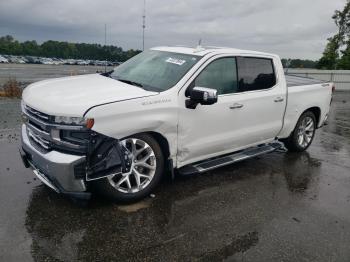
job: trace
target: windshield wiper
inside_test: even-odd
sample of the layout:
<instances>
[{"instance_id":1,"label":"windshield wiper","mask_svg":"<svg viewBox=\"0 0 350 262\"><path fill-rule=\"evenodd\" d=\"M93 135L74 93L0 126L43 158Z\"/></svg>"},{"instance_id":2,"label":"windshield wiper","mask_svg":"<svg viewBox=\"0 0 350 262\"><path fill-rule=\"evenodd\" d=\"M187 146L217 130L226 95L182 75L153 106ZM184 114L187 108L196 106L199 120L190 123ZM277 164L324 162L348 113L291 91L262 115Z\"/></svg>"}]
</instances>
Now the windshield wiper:
<instances>
[{"instance_id":1,"label":"windshield wiper","mask_svg":"<svg viewBox=\"0 0 350 262\"><path fill-rule=\"evenodd\" d=\"M111 70L111 71L100 73L100 75L107 77L111 77L111 75L114 71L115 70Z\"/></svg>"},{"instance_id":2,"label":"windshield wiper","mask_svg":"<svg viewBox=\"0 0 350 262\"><path fill-rule=\"evenodd\" d=\"M143 85L137 82L131 81L132 80L121 79L117 78L116 80L129 84L139 87L143 87Z\"/></svg>"}]
</instances>

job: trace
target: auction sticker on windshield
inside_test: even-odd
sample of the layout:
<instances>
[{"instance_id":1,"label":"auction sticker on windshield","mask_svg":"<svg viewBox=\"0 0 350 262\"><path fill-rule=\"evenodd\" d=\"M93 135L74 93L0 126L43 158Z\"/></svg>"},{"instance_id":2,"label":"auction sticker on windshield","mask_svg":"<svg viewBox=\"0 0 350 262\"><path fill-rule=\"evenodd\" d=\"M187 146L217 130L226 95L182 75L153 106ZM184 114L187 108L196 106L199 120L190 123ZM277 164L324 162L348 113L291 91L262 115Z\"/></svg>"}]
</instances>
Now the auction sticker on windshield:
<instances>
[{"instance_id":1,"label":"auction sticker on windshield","mask_svg":"<svg viewBox=\"0 0 350 262\"><path fill-rule=\"evenodd\" d=\"M165 60L166 62L175 64L179 65L183 65L186 61L184 60L173 58L169 57L169 58Z\"/></svg>"}]
</instances>

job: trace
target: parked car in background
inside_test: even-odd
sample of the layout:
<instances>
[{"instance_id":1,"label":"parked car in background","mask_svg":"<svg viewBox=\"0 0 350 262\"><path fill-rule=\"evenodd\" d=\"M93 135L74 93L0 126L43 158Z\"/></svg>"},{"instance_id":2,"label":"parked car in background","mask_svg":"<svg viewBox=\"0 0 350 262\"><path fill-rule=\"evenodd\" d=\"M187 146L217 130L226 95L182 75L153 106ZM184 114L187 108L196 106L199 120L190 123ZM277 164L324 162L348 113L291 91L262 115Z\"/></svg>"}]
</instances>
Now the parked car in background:
<instances>
[{"instance_id":1,"label":"parked car in background","mask_svg":"<svg viewBox=\"0 0 350 262\"><path fill-rule=\"evenodd\" d=\"M0 55L0 63L8 63L9 61L4 57Z\"/></svg>"},{"instance_id":2,"label":"parked car in background","mask_svg":"<svg viewBox=\"0 0 350 262\"><path fill-rule=\"evenodd\" d=\"M26 62L22 57L16 56L11 56L10 55L6 56L6 57L9 62L10 63L21 64L25 64Z\"/></svg>"},{"instance_id":3,"label":"parked car in background","mask_svg":"<svg viewBox=\"0 0 350 262\"><path fill-rule=\"evenodd\" d=\"M120 62L106 61L95 60L85 59L68 59L54 58L56 57L50 58L45 57L27 56L26 56L4 55L0 55L0 63L4 63L29 64L35 64L56 65L63 65L61 64L70 65L86 65L103 66L107 65L108 66L116 66L120 64Z\"/></svg>"},{"instance_id":4,"label":"parked car in background","mask_svg":"<svg viewBox=\"0 0 350 262\"><path fill-rule=\"evenodd\" d=\"M33 56L26 56L27 63L32 64L41 64L40 58Z\"/></svg>"}]
</instances>

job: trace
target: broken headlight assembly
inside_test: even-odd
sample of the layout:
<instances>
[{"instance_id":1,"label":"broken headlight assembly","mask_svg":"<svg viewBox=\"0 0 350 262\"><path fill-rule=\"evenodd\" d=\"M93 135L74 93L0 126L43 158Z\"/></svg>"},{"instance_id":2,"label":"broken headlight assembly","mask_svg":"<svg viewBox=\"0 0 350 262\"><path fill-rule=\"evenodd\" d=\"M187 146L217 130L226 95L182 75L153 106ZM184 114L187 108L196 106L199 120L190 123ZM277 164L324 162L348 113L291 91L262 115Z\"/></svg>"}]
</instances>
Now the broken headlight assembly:
<instances>
[{"instance_id":1,"label":"broken headlight assembly","mask_svg":"<svg viewBox=\"0 0 350 262\"><path fill-rule=\"evenodd\" d=\"M94 119L92 118L77 117L59 116L55 116L54 118L54 122L57 124L70 125L83 126L89 129L90 129L93 127L94 123Z\"/></svg>"},{"instance_id":2,"label":"broken headlight assembly","mask_svg":"<svg viewBox=\"0 0 350 262\"><path fill-rule=\"evenodd\" d=\"M122 172L129 172L131 165L131 160L129 157L129 151L122 145L120 143L118 139L112 138L98 133L90 129L94 123L93 119L87 119L75 117L59 117L55 116L55 122L60 125L83 126L83 129L67 129L63 128L51 130L51 135L53 138L56 150L58 150L69 153L73 153L86 155L86 163L75 170L76 177L86 177L86 180L94 180L114 174L118 174Z\"/></svg>"},{"instance_id":3,"label":"broken headlight assembly","mask_svg":"<svg viewBox=\"0 0 350 262\"><path fill-rule=\"evenodd\" d=\"M60 127L51 129L51 136L53 141L52 146L57 149L69 153L75 153L82 154L86 153L87 149L87 145L89 141L89 137L91 132L91 128L93 127L94 123L94 119L90 118L60 116L55 116L54 119L55 124L62 126ZM73 129L69 127L74 127Z\"/></svg>"}]
</instances>

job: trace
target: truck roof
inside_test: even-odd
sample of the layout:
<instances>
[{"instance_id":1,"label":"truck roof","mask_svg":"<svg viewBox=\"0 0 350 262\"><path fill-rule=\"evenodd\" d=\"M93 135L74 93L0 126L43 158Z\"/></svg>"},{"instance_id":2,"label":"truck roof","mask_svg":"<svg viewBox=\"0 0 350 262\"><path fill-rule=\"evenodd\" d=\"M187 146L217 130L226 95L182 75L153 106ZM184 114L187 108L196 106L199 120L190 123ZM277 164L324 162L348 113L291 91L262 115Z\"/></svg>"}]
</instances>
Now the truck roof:
<instances>
[{"instance_id":1,"label":"truck roof","mask_svg":"<svg viewBox=\"0 0 350 262\"><path fill-rule=\"evenodd\" d=\"M277 55L273 54L255 51L238 49L234 48L225 47L207 46L190 47L186 46L160 46L158 47L154 47L150 49L152 50L156 50L170 52L186 54L202 56L204 56L208 54L233 54L238 55L242 54L259 55L273 57L278 57Z\"/></svg>"}]
</instances>

